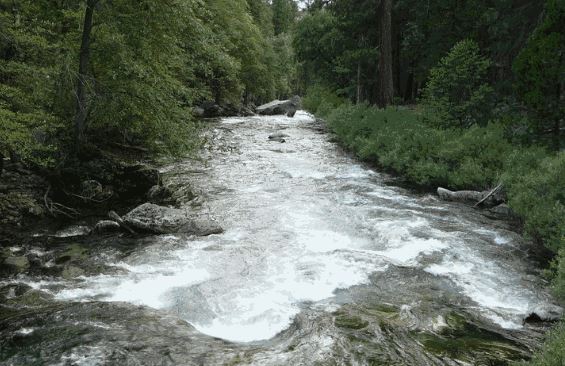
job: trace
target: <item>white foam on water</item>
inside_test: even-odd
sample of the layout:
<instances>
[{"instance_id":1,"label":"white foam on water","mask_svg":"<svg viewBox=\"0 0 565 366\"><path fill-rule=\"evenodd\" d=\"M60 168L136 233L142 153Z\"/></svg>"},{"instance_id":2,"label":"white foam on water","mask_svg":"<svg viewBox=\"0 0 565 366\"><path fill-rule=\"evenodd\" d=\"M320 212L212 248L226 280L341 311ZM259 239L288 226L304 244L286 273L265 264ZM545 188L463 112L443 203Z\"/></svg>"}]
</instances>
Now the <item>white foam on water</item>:
<instances>
[{"instance_id":1,"label":"white foam on water","mask_svg":"<svg viewBox=\"0 0 565 366\"><path fill-rule=\"evenodd\" d=\"M224 129L237 129L235 144L244 139L237 154L222 153L210 162L206 175L199 174L194 179L202 179L199 186L213 215L223 215L221 222L228 229L225 233L196 240L180 236L156 236L149 247L140 248L123 263L113 263L127 273L85 277L55 294L59 299L121 301L174 311L204 333L231 341L247 342L271 338L289 326L296 315L305 307L330 310L337 306L332 300L338 290L368 283L371 273L387 270L392 263L423 268L431 274L448 277L461 287L464 294L477 303L480 312L505 328L517 326L519 316L528 310L537 297L526 285L520 283L520 267L510 272L500 264L505 258L485 258L473 244L473 237L479 238L481 225L461 218L456 232L435 228L428 210L445 210L432 199L429 205L419 198L403 194L401 190L381 186L377 174L342 156L329 155L325 140L315 134L297 130L296 126L314 121L310 115L299 111L294 118L279 116L223 119ZM275 155L265 151L267 134L284 129L297 153ZM494 243L503 243L503 237L494 229ZM334 344L329 337L321 341L322 345ZM460 238L462 232L471 234Z\"/></svg>"},{"instance_id":2,"label":"white foam on water","mask_svg":"<svg viewBox=\"0 0 565 366\"><path fill-rule=\"evenodd\" d=\"M83 277L84 282L81 287L64 289L56 294L56 298L64 300L84 300L97 299L109 301L122 301L140 305L144 305L159 309L167 306L165 295L172 288L183 286L187 286L204 281L210 277L208 271L187 267L179 267L179 263L164 263L155 267L149 265L133 266L124 266L131 270L128 275L114 276L102 275L91 277Z\"/></svg>"},{"instance_id":3,"label":"white foam on water","mask_svg":"<svg viewBox=\"0 0 565 366\"><path fill-rule=\"evenodd\" d=\"M532 303L539 301L535 293L520 285L520 275L516 273L509 273L492 262L473 255L467 252L458 258L448 257L441 263L428 266L425 271L435 275L448 277L461 287L466 295L480 306L482 314L504 328L514 329L522 327L522 319L531 307Z\"/></svg>"}]
</instances>

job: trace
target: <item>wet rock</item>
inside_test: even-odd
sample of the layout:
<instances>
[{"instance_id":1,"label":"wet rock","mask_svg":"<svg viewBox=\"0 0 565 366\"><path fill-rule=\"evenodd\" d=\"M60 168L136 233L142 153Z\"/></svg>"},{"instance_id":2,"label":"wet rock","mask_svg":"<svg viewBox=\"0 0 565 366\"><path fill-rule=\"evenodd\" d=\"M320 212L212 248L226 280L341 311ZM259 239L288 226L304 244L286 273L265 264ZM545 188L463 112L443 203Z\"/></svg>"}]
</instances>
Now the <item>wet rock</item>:
<instances>
[{"instance_id":1,"label":"wet rock","mask_svg":"<svg viewBox=\"0 0 565 366\"><path fill-rule=\"evenodd\" d=\"M118 183L120 184L119 189L122 197L138 197L145 196L146 194L153 186L161 184L161 178L158 170L146 164L136 164L123 167L123 172Z\"/></svg>"},{"instance_id":2,"label":"wet rock","mask_svg":"<svg viewBox=\"0 0 565 366\"><path fill-rule=\"evenodd\" d=\"M500 216L509 217L513 217L515 216L513 211L507 204L503 203L489 209L489 211L493 214Z\"/></svg>"},{"instance_id":3,"label":"wet rock","mask_svg":"<svg viewBox=\"0 0 565 366\"><path fill-rule=\"evenodd\" d=\"M20 283L14 283L1 287L0 290L0 296L4 297L6 299L12 299L14 298L22 295L33 288L28 285Z\"/></svg>"},{"instance_id":4,"label":"wet rock","mask_svg":"<svg viewBox=\"0 0 565 366\"><path fill-rule=\"evenodd\" d=\"M441 333L446 330L449 326L444 316L440 314L436 318L432 319L432 322L431 327L433 331L437 333Z\"/></svg>"},{"instance_id":5,"label":"wet rock","mask_svg":"<svg viewBox=\"0 0 565 366\"><path fill-rule=\"evenodd\" d=\"M147 194L147 198L149 202L159 204L157 203L171 202L173 193L170 188L163 185L156 185L151 187Z\"/></svg>"},{"instance_id":6,"label":"wet rock","mask_svg":"<svg viewBox=\"0 0 565 366\"><path fill-rule=\"evenodd\" d=\"M135 229L147 232L159 234L174 233L188 233L200 236L204 236L223 232L223 229L214 221L210 219L190 216L186 210L170 208L149 203L145 203L131 211L123 217L125 223Z\"/></svg>"},{"instance_id":7,"label":"wet rock","mask_svg":"<svg viewBox=\"0 0 565 366\"><path fill-rule=\"evenodd\" d=\"M30 265L29 260L24 256L11 256L5 259L3 264L8 271L9 272L16 273L20 273L24 272L29 269Z\"/></svg>"},{"instance_id":8,"label":"wet rock","mask_svg":"<svg viewBox=\"0 0 565 366\"><path fill-rule=\"evenodd\" d=\"M297 110L295 109L291 110L289 110L286 115L288 116L286 117L292 117L290 118L294 117L295 113L296 115Z\"/></svg>"},{"instance_id":9,"label":"wet rock","mask_svg":"<svg viewBox=\"0 0 565 366\"><path fill-rule=\"evenodd\" d=\"M103 188L101 183L95 180L86 180L81 183L81 195L84 197L89 198L93 198L99 195L103 192Z\"/></svg>"},{"instance_id":10,"label":"wet rock","mask_svg":"<svg viewBox=\"0 0 565 366\"><path fill-rule=\"evenodd\" d=\"M61 274L61 276L65 279L72 279L78 277L79 277L85 274L84 270L80 268L75 266L69 265L64 268Z\"/></svg>"},{"instance_id":11,"label":"wet rock","mask_svg":"<svg viewBox=\"0 0 565 366\"><path fill-rule=\"evenodd\" d=\"M90 227L82 225L78 225L74 226L71 226L64 229L58 231L53 235L54 237L63 238L76 237L83 236L87 236L91 234L92 230Z\"/></svg>"},{"instance_id":12,"label":"wet rock","mask_svg":"<svg viewBox=\"0 0 565 366\"><path fill-rule=\"evenodd\" d=\"M294 114L300 106L300 97L296 96L288 100L275 100L269 103L260 106L256 108L257 113L261 115L281 115Z\"/></svg>"},{"instance_id":13,"label":"wet rock","mask_svg":"<svg viewBox=\"0 0 565 366\"><path fill-rule=\"evenodd\" d=\"M87 250L78 244L71 244L67 249L67 250L58 255L55 259L55 264L63 264L74 263L85 260L88 256Z\"/></svg>"},{"instance_id":14,"label":"wet rock","mask_svg":"<svg viewBox=\"0 0 565 366\"><path fill-rule=\"evenodd\" d=\"M563 315L563 308L556 305L548 304L543 305L539 305L532 309L529 313L524 319L524 323L531 324L539 323L544 322L554 322L560 320Z\"/></svg>"},{"instance_id":15,"label":"wet rock","mask_svg":"<svg viewBox=\"0 0 565 366\"><path fill-rule=\"evenodd\" d=\"M201 113L200 117L205 118L210 118L219 117L223 115L224 111L222 107L218 104L213 101L205 101L198 107L201 111Z\"/></svg>"},{"instance_id":16,"label":"wet rock","mask_svg":"<svg viewBox=\"0 0 565 366\"><path fill-rule=\"evenodd\" d=\"M110 220L102 220L98 222L97 223L94 228L94 232L98 233L115 232L120 230L120 226L116 221Z\"/></svg>"},{"instance_id":17,"label":"wet rock","mask_svg":"<svg viewBox=\"0 0 565 366\"><path fill-rule=\"evenodd\" d=\"M268 136L269 140L278 139L289 137L290 136L281 132L277 132L277 133L272 134Z\"/></svg>"}]
</instances>

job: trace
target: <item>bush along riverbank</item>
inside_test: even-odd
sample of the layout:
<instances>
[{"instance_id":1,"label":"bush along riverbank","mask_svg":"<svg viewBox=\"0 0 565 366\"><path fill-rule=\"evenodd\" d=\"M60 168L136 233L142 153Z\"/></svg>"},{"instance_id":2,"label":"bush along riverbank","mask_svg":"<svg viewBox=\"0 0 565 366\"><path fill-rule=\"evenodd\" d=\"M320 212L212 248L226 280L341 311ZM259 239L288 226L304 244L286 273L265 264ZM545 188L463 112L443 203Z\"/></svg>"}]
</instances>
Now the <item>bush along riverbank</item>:
<instances>
[{"instance_id":1,"label":"bush along riverbank","mask_svg":"<svg viewBox=\"0 0 565 366\"><path fill-rule=\"evenodd\" d=\"M419 188L431 190L440 187L456 190L469 190L486 191L500 185L508 208L503 215L513 217L521 225L524 235L539 245L544 245L553 255L546 274L552 279L554 295L562 302L565 298L565 152L552 152L539 146L514 145L507 140L504 125L499 122L492 122L485 126L473 126L467 129L452 128L442 129L429 124L421 107L392 107L382 109L364 104L354 105L333 96L325 97L319 88L316 93L307 97L304 102L307 109L325 121L340 143L362 160L374 164L387 171L397 174L407 182ZM558 327L547 346L551 354L560 353L558 357L565 357L565 333L562 327Z\"/></svg>"}]
</instances>

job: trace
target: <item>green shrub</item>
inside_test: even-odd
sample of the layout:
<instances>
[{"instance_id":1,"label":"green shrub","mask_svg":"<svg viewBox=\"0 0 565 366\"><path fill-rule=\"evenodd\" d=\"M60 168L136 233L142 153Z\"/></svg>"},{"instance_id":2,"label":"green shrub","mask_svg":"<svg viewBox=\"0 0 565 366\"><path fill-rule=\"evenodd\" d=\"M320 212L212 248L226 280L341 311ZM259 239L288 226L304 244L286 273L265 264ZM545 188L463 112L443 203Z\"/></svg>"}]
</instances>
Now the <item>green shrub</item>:
<instances>
[{"instance_id":1,"label":"green shrub","mask_svg":"<svg viewBox=\"0 0 565 366\"><path fill-rule=\"evenodd\" d=\"M562 323L548 333L546 342L541 352L537 353L534 357L528 364L532 366L561 366L565 364L565 323Z\"/></svg>"},{"instance_id":2,"label":"green shrub","mask_svg":"<svg viewBox=\"0 0 565 366\"><path fill-rule=\"evenodd\" d=\"M479 45L471 40L464 40L457 43L435 68L430 71L430 77L426 86L423 91L422 103L430 113L427 117L428 121L435 126L444 128L457 127L466 128L475 124L486 124L493 105L493 90L486 82L487 73L491 62L480 55Z\"/></svg>"},{"instance_id":3,"label":"green shrub","mask_svg":"<svg viewBox=\"0 0 565 366\"><path fill-rule=\"evenodd\" d=\"M345 99L338 96L329 89L319 85L309 87L302 101L303 108L308 111L321 117L326 117L333 109L347 102Z\"/></svg>"},{"instance_id":4,"label":"green shrub","mask_svg":"<svg viewBox=\"0 0 565 366\"><path fill-rule=\"evenodd\" d=\"M520 149L509 157L503 179L508 192L510 206L525 220L525 233L539 242L543 241L548 248L555 252L565 247L565 151L552 156L539 148Z\"/></svg>"}]
</instances>

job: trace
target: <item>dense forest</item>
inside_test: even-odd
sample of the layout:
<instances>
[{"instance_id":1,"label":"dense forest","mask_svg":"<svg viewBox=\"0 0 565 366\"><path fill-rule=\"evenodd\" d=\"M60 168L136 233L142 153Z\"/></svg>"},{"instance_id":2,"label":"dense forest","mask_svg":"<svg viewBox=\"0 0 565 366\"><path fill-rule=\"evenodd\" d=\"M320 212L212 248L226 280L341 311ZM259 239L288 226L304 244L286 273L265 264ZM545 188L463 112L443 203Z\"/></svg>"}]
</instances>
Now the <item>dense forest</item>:
<instances>
[{"instance_id":1,"label":"dense forest","mask_svg":"<svg viewBox=\"0 0 565 366\"><path fill-rule=\"evenodd\" d=\"M1 1L0 8L1 43L0 108L3 124L0 132L1 150L42 165L57 164L73 156L73 152L85 142L98 144L112 141L145 145L156 150L176 153L188 150L193 142L191 107L205 101L212 100L237 107L243 103L260 103L276 97L288 96L296 81L292 60L289 26L297 11L296 5L288 1L275 1L272 6L261 0L165 1L25 1Z\"/></svg>"},{"instance_id":2,"label":"dense forest","mask_svg":"<svg viewBox=\"0 0 565 366\"><path fill-rule=\"evenodd\" d=\"M117 146L137 148L154 155L181 156L199 149L198 109L211 103L222 108L220 115L240 115L258 105L297 94L303 96L303 108L325 121L342 145L363 160L404 179L409 185L426 190L438 188L484 190L501 187L512 217L527 238L548 249L546 275L556 297L565 302L565 10L564 0L304 0L160 0L0 0L0 174L4 161L17 161L36 171L58 171L83 159L84 154ZM559 325L549 338L544 351L534 358L534 365L557 365L565 359L565 333Z\"/></svg>"}]
</instances>

